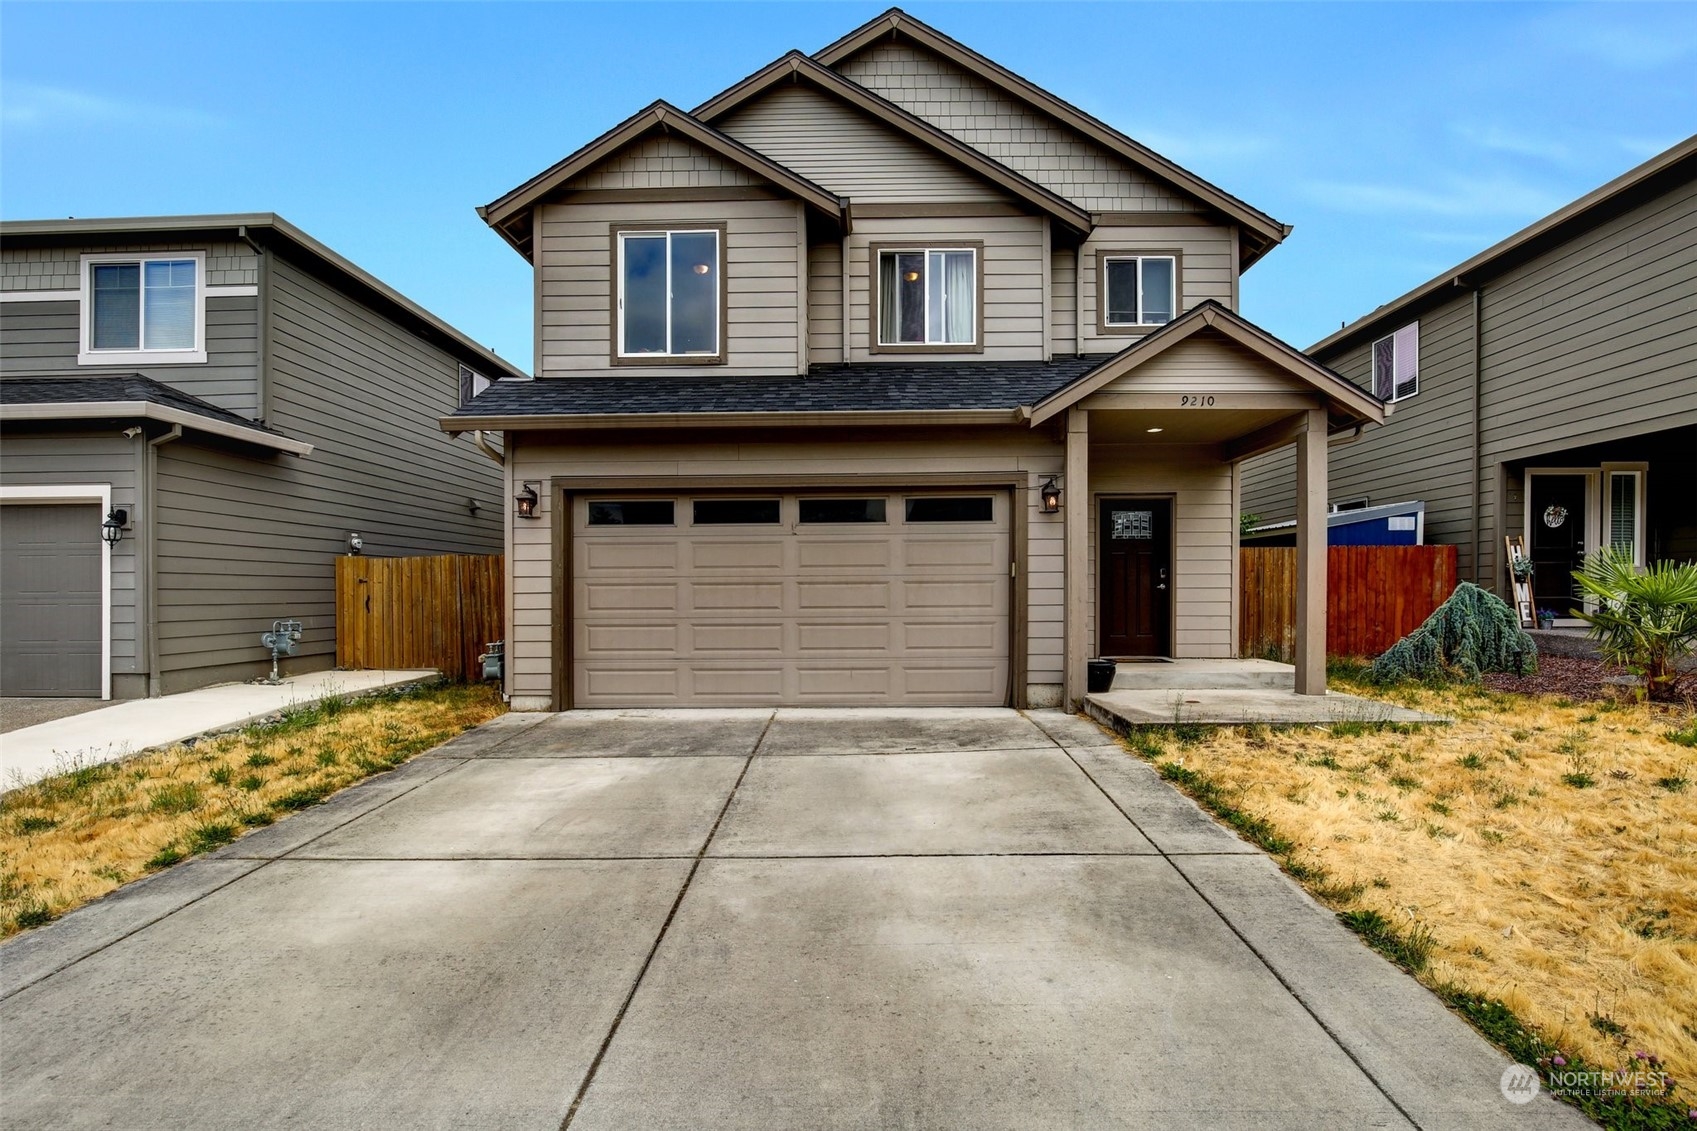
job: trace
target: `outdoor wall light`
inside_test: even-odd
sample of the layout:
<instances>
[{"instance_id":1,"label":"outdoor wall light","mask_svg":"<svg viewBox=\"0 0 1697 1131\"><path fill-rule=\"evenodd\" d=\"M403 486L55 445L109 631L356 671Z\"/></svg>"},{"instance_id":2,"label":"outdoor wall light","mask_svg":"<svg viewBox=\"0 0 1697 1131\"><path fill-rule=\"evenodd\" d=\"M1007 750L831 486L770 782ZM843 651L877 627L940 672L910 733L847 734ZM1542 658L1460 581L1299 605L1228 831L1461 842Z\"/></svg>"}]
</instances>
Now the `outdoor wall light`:
<instances>
[{"instance_id":1,"label":"outdoor wall light","mask_svg":"<svg viewBox=\"0 0 1697 1131\"><path fill-rule=\"evenodd\" d=\"M362 536L356 532L350 532L348 536L347 542L350 555L358 555L362 553L364 542Z\"/></svg>"},{"instance_id":2,"label":"outdoor wall light","mask_svg":"<svg viewBox=\"0 0 1697 1131\"><path fill-rule=\"evenodd\" d=\"M123 535L123 530L128 521L127 509L122 508L112 508L107 514L101 526L101 538L108 546L115 546L121 539Z\"/></svg>"},{"instance_id":3,"label":"outdoor wall light","mask_svg":"<svg viewBox=\"0 0 1697 1131\"><path fill-rule=\"evenodd\" d=\"M516 517L524 519L534 519L539 518L538 509L539 496L535 483L525 482L520 492L514 496Z\"/></svg>"},{"instance_id":4,"label":"outdoor wall light","mask_svg":"<svg viewBox=\"0 0 1697 1131\"><path fill-rule=\"evenodd\" d=\"M1054 514L1060 510L1061 500L1061 491L1054 477L1050 477L1040 488L1041 506L1041 512L1047 514Z\"/></svg>"}]
</instances>

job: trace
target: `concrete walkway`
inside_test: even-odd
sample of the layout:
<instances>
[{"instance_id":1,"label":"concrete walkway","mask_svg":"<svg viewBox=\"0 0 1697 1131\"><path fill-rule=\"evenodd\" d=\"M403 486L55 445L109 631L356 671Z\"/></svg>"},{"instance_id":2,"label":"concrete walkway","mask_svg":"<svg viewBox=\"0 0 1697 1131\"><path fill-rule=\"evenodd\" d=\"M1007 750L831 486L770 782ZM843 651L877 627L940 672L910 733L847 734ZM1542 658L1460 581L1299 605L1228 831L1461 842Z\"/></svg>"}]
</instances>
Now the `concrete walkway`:
<instances>
[{"instance_id":1,"label":"concrete walkway","mask_svg":"<svg viewBox=\"0 0 1697 1131\"><path fill-rule=\"evenodd\" d=\"M232 728L294 706L316 702L332 695L354 695L435 677L432 670L320 671L286 678L278 685L243 683L224 684L158 698L114 701L94 710L14 730L0 737L0 790L11 789L78 766L115 760L143 750L174 743L200 734Z\"/></svg>"},{"instance_id":2,"label":"concrete walkway","mask_svg":"<svg viewBox=\"0 0 1697 1131\"><path fill-rule=\"evenodd\" d=\"M1571 1128L1590 1124L1543 1096L1516 1107L1498 1089L1506 1061L1420 986L1373 954L1256 851L1208 818L1089 722L1056 713L779 711L508 715L307 811L0 946L0 1123L9 1126L680 1128L1317 1128Z\"/></svg>"}]
</instances>

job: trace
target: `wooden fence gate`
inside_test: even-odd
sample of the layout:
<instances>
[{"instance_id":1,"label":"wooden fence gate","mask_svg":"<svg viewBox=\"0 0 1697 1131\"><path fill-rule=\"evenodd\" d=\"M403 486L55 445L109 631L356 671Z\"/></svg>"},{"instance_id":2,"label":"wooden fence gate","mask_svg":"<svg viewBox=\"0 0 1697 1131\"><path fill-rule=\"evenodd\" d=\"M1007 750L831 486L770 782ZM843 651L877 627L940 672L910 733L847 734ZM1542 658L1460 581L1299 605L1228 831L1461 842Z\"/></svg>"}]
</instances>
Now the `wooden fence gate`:
<instances>
[{"instance_id":1,"label":"wooden fence gate","mask_svg":"<svg viewBox=\"0 0 1697 1131\"><path fill-rule=\"evenodd\" d=\"M481 671L476 657L488 642L503 639L504 577L503 556L448 555L400 558L380 558L348 555L336 558L337 630L337 666L344 668L437 668L450 680L478 679Z\"/></svg>"},{"instance_id":2,"label":"wooden fence gate","mask_svg":"<svg viewBox=\"0 0 1697 1131\"><path fill-rule=\"evenodd\" d=\"M1456 547L1445 545L1424 546L1336 546L1328 548L1327 652L1331 655L1375 656L1422 623L1453 591L1456 584ZM1275 657L1288 661L1294 656L1296 613L1296 551L1294 547L1245 547L1240 550L1240 654L1247 657Z\"/></svg>"}]
</instances>

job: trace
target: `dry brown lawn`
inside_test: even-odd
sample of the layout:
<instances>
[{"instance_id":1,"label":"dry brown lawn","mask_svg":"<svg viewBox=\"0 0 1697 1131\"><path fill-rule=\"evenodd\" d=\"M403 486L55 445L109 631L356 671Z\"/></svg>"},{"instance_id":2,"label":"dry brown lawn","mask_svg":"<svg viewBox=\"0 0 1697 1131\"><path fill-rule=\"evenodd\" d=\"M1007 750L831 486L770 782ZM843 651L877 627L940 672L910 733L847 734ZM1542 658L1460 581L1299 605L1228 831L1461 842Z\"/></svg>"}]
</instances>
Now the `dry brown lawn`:
<instances>
[{"instance_id":1,"label":"dry brown lawn","mask_svg":"<svg viewBox=\"0 0 1697 1131\"><path fill-rule=\"evenodd\" d=\"M1693 713L1626 703L1574 703L1553 697L1500 694L1477 688L1384 691L1352 686L1347 689L1452 717L1455 724L1400 733L1350 723L1327 729L1221 728L1187 743L1170 739L1156 761L1173 761L1213 782L1236 809L1263 817L1297 848L1289 855L1316 894L1337 910L1376 910L1402 932L1429 929L1435 942L1423 980L1497 997L1554 1043L1600 1065L1614 1067L1639 1049L1659 1056L1686 1089L1697 1076L1697 750L1668 738L1670 730L1697 736Z\"/></svg>"},{"instance_id":2,"label":"dry brown lawn","mask_svg":"<svg viewBox=\"0 0 1697 1131\"><path fill-rule=\"evenodd\" d=\"M505 711L497 693L483 686L440 686L405 695L327 702L287 713L280 722L146 753L120 762L79 768L0 795L0 938L52 919L137 877L225 843L319 801L351 783L393 767Z\"/></svg>"}]
</instances>

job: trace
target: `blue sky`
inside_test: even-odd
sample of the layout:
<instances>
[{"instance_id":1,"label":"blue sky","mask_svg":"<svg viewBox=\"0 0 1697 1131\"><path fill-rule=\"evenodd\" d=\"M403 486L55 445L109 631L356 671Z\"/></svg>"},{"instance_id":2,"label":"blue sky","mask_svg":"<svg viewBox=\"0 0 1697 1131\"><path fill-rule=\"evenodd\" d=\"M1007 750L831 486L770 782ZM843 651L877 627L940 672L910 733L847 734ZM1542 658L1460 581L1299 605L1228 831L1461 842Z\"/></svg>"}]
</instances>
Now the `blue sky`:
<instances>
[{"instance_id":1,"label":"blue sky","mask_svg":"<svg viewBox=\"0 0 1697 1131\"><path fill-rule=\"evenodd\" d=\"M791 48L812 52L883 10L885 4L88 4L7 2L0 9L0 215L12 218L274 210L527 369L531 361L529 268L472 212L658 97L690 108ZM1021 4L913 3L907 10L1295 227L1293 235L1244 277L1243 313L1301 347L1697 131L1697 4Z\"/></svg>"}]
</instances>

